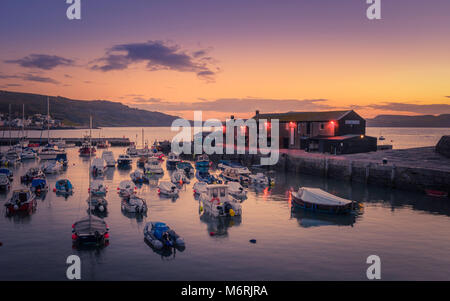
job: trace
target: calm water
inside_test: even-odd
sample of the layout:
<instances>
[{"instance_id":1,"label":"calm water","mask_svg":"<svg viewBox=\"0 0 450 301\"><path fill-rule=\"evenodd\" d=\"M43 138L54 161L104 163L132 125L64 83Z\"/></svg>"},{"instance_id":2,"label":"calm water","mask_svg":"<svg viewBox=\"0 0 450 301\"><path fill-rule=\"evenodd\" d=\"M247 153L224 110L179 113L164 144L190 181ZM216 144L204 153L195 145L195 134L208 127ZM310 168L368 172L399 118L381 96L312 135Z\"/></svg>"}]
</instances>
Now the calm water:
<instances>
[{"instance_id":1,"label":"calm water","mask_svg":"<svg viewBox=\"0 0 450 301\"><path fill-rule=\"evenodd\" d=\"M38 201L37 211L29 218L5 217L3 204L10 194L0 194L0 243L0 280L64 280L67 266L64 261L71 254L80 255L82 262L82 279L89 280L366 280L366 258L373 254L380 256L382 263L382 280L450 280L450 199L435 199L421 194L323 179L304 175L276 174L277 185L271 190L257 191L250 189L248 199L242 204L243 214L241 219L223 221L199 216L199 206L192 193L193 181L180 192L180 197L174 201L159 197L154 183L142 186L138 193L147 200L149 207L148 216L141 220L125 216L120 210L120 200L116 192L119 182L128 178L131 170L109 169L104 179L109 189L107 197L109 204L107 222L111 229L111 244L102 250L79 251L71 248L71 224L87 214L88 160L79 157L75 148L68 150L70 165L62 175L48 177L50 191L43 200ZM358 216L336 217L298 212L292 214L287 192L300 186L319 187L338 196L364 202L364 213ZM144 241L142 230L147 221L164 221L186 240L186 250L172 254L157 255ZM69 178L75 186L75 194L68 198L58 197L51 191L58 178ZM101 131L101 136L132 137L141 132L139 128L109 129ZM145 132L147 140L168 139L173 135L168 128L147 128ZM14 169L15 177L13 188L21 187L19 177L30 167L39 163L35 161L22 164ZM425 139L417 139L419 130L409 129L400 133L395 129L396 141L401 136L416 137L415 146L421 146ZM426 130L431 146L447 129ZM54 131L51 137L66 136L71 133L80 137L84 131ZM116 156L125 148L112 148ZM390 133L383 128L382 136L390 137ZM257 244L250 244L249 239L257 239ZM167 170L163 179L170 179ZM210 237L210 231L218 234Z\"/></svg>"}]
</instances>

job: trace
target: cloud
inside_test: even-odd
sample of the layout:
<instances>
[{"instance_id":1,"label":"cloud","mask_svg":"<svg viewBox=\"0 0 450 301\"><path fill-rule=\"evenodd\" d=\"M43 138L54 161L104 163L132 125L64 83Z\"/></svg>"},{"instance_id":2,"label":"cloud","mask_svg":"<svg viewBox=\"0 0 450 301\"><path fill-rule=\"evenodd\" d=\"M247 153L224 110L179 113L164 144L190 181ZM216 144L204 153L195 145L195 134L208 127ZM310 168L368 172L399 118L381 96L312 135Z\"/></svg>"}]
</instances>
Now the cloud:
<instances>
[{"instance_id":1,"label":"cloud","mask_svg":"<svg viewBox=\"0 0 450 301\"><path fill-rule=\"evenodd\" d=\"M24 73L26 74L14 75L4 75L0 74L0 79L18 79L26 81L30 81L37 82L46 83L59 84L59 82L49 77L46 77L38 75L31 73Z\"/></svg>"},{"instance_id":2,"label":"cloud","mask_svg":"<svg viewBox=\"0 0 450 301\"><path fill-rule=\"evenodd\" d=\"M95 60L92 63L91 69L106 72L114 70L123 70L128 68L131 64L144 62L149 71L166 70L172 70L182 72L190 72L195 73L200 78L209 81L214 79L215 73L213 64L211 59L206 60L202 57L208 52L204 50L195 51L191 56L177 45L170 45L161 41L149 41L142 43L133 43L116 45L108 49L103 57Z\"/></svg>"},{"instance_id":3,"label":"cloud","mask_svg":"<svg viewBox=\"0 0 450 301\"><path fill-rule=\"evenodd\" d=\"M450 96L445 96L446 98L450 98Z\"/></svg>"},{"instance_id":4,"label":"cloud","mask_svg":"<svg viewBox=\"0 0 450 301\"><path fill-rule=\"evenodd\" d=\"M31 55L15 60L9 60L3 61L6 63L17 64L23 67L32 68L36 68L46 70L50 70L56 67L61 66L71 66L75 64L73 60L54 55L38 54L29 54Z\"/></svg>"},{"instance_id":5,"label":"cloud","mask_svg":"<svg viewBox=\"0 0 450 301\"><path fill-rule=\"evenodd\" d=\"M156 109L163 111L190 111L194 110L209 111L232 113L245 113L254 112L257 108L262 112L273 112L302 111L329 110L336 108L326 104L325 105L326 99L305 99L301 100L297 99L273 99L251 98L223 98L210 101L201 101L189 103L183 102L171 102L153 98L146 99L142 98L135 98L130 103L144 109Z\"/></svg>"},{"instance_id":6,"label":"cloud","mask_svg":"<svg viewBox=\"0 0 450 301\"><path fill-rule=\"evenodd\" d=\"M420 114L434 114L432 115L441 114L450 114L450 104L418 104L395 102L387 102L379 104L372 104L364 107L373 109L391 111L395 111Z\"/></svg>"}]
</instances>

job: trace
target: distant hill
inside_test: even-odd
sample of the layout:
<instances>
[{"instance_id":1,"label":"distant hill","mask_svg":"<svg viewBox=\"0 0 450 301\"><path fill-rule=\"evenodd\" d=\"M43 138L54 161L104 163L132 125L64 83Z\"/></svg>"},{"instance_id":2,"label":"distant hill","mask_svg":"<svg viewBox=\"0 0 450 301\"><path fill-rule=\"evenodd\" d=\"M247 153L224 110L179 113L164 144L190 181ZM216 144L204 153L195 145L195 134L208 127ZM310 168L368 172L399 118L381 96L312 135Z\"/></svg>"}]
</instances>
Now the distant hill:
<instances>
[{"instance_id":1,"label":"distant hill","mask_svg":"<svg viewBox=\"0 0 450 301\"><path fill-rule=\"evenodd\" d=\"M367 119L365 124L369 127L450 127L450 114L442 114L437 116L431 115L408 116L402 115L379 115L372 119Z\"/></svg>"},{"instance_id":2,"label":"distant hill","mask_svg":"<svg viewBox=\"0 0 450 301\"><path fill-rule=\"evenodd\" d=\"M170 126L173 120L179 117L169 115L154 111L148 111L129 107L120 103L103 100L94 100L90 101L80 100L74 100L58 96L56 97L50 97L50 114L52 118L62 120L66 125L75 126L89 126L89 117L92 113L94 127L144 126ZM22 117L22 104L25 104L25 115L41 114L46 115L47 111L47 96L44 95L4 91L0 90L0 113L8 113L10 103L12 114Z\"/></svg>"}]
</instances>

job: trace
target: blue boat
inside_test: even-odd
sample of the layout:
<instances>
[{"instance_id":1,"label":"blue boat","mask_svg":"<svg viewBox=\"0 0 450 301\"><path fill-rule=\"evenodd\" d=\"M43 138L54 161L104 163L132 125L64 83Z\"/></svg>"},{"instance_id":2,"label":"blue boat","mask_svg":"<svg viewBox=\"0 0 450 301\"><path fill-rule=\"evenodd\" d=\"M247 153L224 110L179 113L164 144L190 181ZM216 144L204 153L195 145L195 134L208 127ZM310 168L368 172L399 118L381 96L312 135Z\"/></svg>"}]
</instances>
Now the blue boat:
<instances>
[{"instance_id":1,"label":"blue boat","mask_svg":"<svg viewBox=\"0 0 450 301\"><path fill-rule=\"evenodd\" d=\"M204 154L198 156L195 163L196 169L203 171L207 171L209 169L210 165L210 161L208 155Z\"/></svg>"},{"instance_id":2,"label":"blue boat","mask_svg":"<svg viewBox=\"0 0 450 301\"><path fill-rule=\"evenodd\" d=\"M39 194L48 190L46 179L40 178L35 178L37 179L33 179L31 185L31 191L35 193L35 194Z\"/></svg>"},{"instance_id":3,"label":"blue boat","mask_svg":"<svg viewBox=\"0 0 450 301\"><path fill-rule=\"evenodd\" d=\"M181 251L185 249L185 244L184 240L164 223L160 222L150 222L145 225L144 231L144 237L154 248L159 249L166 248L170 248L174 247Z\"/></svg>"},{"instance_id":4,"label":"blue boat","mask_svg":"<svg viewBox=\"0 0 450 301\"><path fill-rule=\"evenodd\" d=\"M188 176L189 175L194 173L194 168L191 163L184 161L178 162L176 166L177 170L181 170L185 172Z\"/></svg>"},{"instance_id":5,"label":"blue boat","mask_svg":"<svg viewBox=\"0 0 450 301\"><path fill-rule=\"evenodd\" d=\"M0 168L0 173L3 174L7 175L10 181L14 180L13 179L13 173L10 169L6 168Z\"/></svg>"},{"instance_id":6,"label":"blue boat","mask_svg":"<svg viewBox=\"0 0 450 301\"><path fill-rule=\"evenodd\" d=\"M71 182L67 179L61 179L57 181L55 185L55 192L58 193L67 194L71 194L73 191L73 186Z\"/></svg>"},{"instance_id":7,"label":"blue boat","mask_svg":"<svg viewBox=\"0 0 450 301\"><path fill-rule=\"evenodd\" d=\"M222 182L221 180L216 177L212 175L208 172L203 172L199 170L198 169L196 173L196 177L200 182L204 182L208 184L221 184Z\"/></svg>"}]
</instances>

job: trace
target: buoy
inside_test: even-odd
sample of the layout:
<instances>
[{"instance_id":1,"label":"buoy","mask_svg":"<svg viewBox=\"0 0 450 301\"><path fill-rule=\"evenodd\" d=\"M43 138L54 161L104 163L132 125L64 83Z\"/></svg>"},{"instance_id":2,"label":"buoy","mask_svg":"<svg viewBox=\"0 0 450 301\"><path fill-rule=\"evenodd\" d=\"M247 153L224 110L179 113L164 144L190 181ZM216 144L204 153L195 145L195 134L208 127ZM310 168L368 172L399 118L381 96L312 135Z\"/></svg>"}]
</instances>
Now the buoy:
<instances>
[{"instance_id":1,"label":"buoy","mask_svg":"<svg viewBox=\"0 0 450 301\"><path fill-rule=\"evenodd\" d=\"M216 234L214 232L210 232L210 236L214 236Z\"/></svg>"},{"instance_id":2,"label":"buoy","mask_svg":"<svg viewBox=\"0 0 450 301\"><path fill-rule=\"evenodd\" d=\"M230 216L232 216L232 218L235 214L234 210L232 209L229 210Z\"/></svg>"},{"instance_id":3,"label":"buoy","mask_svg":"<svg viewBox=\"0 0 450 301\"><path fill-rule=\"evenodd\" d=\"M256 244L256 239L250 239L249 242L251 243Z\"/></svg>"},{"instance_id":4,"label":"buoy","mask_svg":"<svg viewBox=\"0 0 450 301\"><path fill-rule=\"evenodd\" d=\"M55 189L54 187L53 192L56 192L56 188Z\"/></svg>"}]
</instances>

